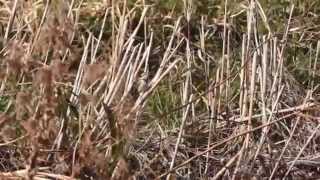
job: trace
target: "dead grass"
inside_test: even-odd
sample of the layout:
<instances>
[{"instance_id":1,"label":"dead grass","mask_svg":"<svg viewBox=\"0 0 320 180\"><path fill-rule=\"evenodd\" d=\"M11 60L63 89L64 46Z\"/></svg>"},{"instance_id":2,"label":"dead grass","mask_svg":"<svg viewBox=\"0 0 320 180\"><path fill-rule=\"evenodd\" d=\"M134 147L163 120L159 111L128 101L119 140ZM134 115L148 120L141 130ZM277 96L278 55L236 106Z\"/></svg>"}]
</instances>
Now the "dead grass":
<instances>
[{"instance_id":1,"label":"dead grass","mask_svg":"<svg viewBox=\"0 0 320 180\"><path fill-rule=\"evenodd\" d=\"M256 1L220 1L211 7L200 2L184 1L153 4L147 1L114 1L96 2L72 1L63 3L59 1L17 1L0 1L0 81L0 177L6 179L197 179L230 179L319 178L319 101L319 73L317 69L320 47L317 29L319 25L317 3L293 4L282 4L282 8L268 9L274 5ZM298 21L308 17L310 26L305 26ZM272 18L280 18L283 23L277 24Z\"/></svg>"}]
</instances>

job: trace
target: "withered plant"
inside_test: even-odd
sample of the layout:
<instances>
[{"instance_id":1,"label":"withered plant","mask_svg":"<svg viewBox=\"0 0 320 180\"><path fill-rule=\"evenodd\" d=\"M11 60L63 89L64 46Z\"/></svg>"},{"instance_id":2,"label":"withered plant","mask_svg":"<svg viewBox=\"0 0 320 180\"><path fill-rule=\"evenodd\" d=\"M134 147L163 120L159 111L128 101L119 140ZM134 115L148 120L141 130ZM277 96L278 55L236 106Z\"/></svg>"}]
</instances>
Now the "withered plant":
<instances>
[{"instance_id":1,"label":"withered plant","mask_svg":"<svg viewBox=\"0 0 320 180\"><path fill-rule=\"evenodd\" d=\"M135 179L292 179L320 178L319 163L319 78L318 61L320 49L319 32L319 5L318 1L300 2L253 0L247 1L219 0L210 2L203 0L152 1L142 0L78 1L74 0L64 1L35 1L1 0L0 5L0 179L110 179L114 180Z\"/></svg>"}]
</instances>

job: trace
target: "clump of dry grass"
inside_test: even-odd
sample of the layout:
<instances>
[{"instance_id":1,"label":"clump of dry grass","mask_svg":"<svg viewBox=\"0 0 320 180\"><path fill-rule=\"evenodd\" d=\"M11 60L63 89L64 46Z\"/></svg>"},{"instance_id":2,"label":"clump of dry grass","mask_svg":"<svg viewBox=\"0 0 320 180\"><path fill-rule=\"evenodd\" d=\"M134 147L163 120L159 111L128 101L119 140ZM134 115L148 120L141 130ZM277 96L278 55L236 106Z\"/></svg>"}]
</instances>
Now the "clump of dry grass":
<instances>
[{"instance_id":1,"label":"clump of dry grass","mask_svg":"<svg viewBox=\"0 0 320 180\"><path fill-rule=\"evenodd\" d=\"M311 178L319 176L318 163L318 102L317 70L320 42L308 46L309 57L307 80L302 82L289 68L291 60L299 57L290 53L294 47L295 32L306 27L291 27L298 15L294 13L296 7L286 8L287 18L282 32L278 32L266 15L266 10L258 1L242 2L240 7L234 8L231 2L225 1L221 5L221 17L197 16L194 4L190 1L183 1L183 14L174 13L164 14L145 2L113 1L109 3L73 1L64 3L57 1L37 2L3 1L0 11L1 19L6 28L4 33L0 31L0 57L4 57L0 64L0 101L6 102L0 115L0 176L4 178L17 177L32 179L177 179L225 178L229 179L302 177ZM300 36L300 42L310 40ZM158 16L165 16L165 20L159 20Z\"/></svg>"}]
</instances>

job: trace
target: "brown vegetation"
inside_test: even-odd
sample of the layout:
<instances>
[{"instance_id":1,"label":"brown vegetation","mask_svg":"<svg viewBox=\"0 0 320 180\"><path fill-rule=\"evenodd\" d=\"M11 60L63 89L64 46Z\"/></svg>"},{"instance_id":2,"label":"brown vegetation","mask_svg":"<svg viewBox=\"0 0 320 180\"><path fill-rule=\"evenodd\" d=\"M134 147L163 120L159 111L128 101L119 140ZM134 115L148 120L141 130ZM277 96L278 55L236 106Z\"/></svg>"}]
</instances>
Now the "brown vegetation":
<instances>
[{"instance_id":1,"label":"brown vegetation","mask_svg":"<svg viewBox=\"0 0 320 180\"><path fill-rule=\"evenodd\" d=\"M4 1L0 2L0 179L167 179L231 179L320 178L319 163L319 85L318 59L320 49L319 32L319 9L311 9L318 3L289 4L279 1L283 9L273 11L265 1L221 1L213 7L215 11L210 11L204 0L195 2L190 0L158 2L124 0L100 2L88 1ZM301 17L308 18L312 24L308 27L298 22ZM272 18L280 18L271 13L280 13L283 24L276 24Z\"/></svg>"}]
</instances>

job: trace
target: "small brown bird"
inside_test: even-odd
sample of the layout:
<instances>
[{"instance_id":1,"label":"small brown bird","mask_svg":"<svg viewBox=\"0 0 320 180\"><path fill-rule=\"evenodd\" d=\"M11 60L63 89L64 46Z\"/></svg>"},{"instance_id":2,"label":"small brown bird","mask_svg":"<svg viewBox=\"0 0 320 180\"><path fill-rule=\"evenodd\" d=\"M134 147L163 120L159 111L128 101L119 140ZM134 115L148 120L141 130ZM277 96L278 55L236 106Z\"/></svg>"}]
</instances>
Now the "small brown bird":
<instances>
[{"instance_id":1,"label":"small brown bird","mask_svg":"<svg viewBox=\"0 0 320 180\"><path fill-rule=\"evenodd\" d=\"M147 87L148 73L149 75L148 71L144 71L146 72L143 72L138 80L138 91L140 95L144 93L146 91Z\"/></svg>"}]
</instances>

